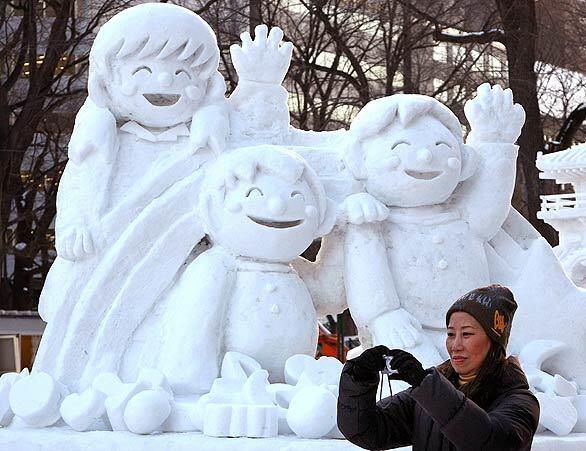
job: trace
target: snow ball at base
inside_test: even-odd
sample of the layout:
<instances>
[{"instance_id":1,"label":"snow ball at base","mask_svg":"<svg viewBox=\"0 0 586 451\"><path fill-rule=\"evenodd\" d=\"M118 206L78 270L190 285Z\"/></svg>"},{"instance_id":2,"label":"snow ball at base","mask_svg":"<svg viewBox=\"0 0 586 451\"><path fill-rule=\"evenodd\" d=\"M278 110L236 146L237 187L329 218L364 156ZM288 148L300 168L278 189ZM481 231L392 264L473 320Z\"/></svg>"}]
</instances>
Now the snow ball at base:
<instances>
[{"instance_id":1,"label":"snow ball at base","mask_svg":"<svg viewBox=\"0 0 586 451\"><path fill-rule=\"evenodd\" d=\"M322 437L332 430L336 423L336 414L337 402L336 398L330 391L323 387L319 387L315 386L306 388L302 390L292 399L287 412L287 422L292 431L299 436L305 438L318 438Z\"/></svg>"},{"instance_id":2,"label":"snow ball at base","mask_svg":"<svg viewBox=\"0 0 586 451\"><path fill-rule=\"evenodd\" d=\"M129 430L136 434L149 434L158 430L169 415L171 411L171 407L168 396L164 391L160 390L146 390L139 393L132 398L128 403L124 412L124 420Z\"/></svg>"}]
</instances>

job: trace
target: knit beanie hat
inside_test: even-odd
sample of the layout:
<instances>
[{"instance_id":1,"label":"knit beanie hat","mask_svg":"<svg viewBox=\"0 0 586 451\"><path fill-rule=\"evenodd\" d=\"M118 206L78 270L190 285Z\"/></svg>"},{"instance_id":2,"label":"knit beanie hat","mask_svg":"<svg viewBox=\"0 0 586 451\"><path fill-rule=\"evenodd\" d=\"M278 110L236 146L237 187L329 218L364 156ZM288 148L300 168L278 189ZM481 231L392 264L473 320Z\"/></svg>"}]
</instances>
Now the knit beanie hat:
<instances>
[{"instance_id":1,"label":"knit beanie hat","mask_svg":"<svg viewBox=\"0 0 586 451\"><path fill-rule=\"evenodd\" d=\"M517 308L517 304L512 293L508 288L496 284L485 287L475 289L467 293L461 297L451 306L446 315L446 327L448 326L451 315L455 312L466 312L475 318L481 325L488 336L506 350L511 330L512 322L514 314Z\"/></svg>"}]
</instances>

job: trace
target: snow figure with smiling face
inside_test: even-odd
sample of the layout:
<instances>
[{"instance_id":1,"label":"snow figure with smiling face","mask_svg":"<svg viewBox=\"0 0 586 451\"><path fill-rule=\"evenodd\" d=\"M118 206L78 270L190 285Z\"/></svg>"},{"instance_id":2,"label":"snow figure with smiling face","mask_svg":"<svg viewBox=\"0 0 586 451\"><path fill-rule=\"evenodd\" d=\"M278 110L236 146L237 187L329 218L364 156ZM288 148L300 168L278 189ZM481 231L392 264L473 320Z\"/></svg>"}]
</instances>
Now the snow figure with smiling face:
<instances>
[{"instance_id":1,"label":"snow figure with smiling face","mask_svg":"<svg viewBox=\"0 0 586 451\"><path fill-rule=\"evenodd\" d=\"M50 271L42 293L39 310L47 325L33 371L47 373L73 390L85 389L101 372L118 370L132 335L174 279L204 234L201 224L194 220L203 167L224 149L229 130L229 107L224 95L225 84L218 70L219 51L212 29L195 13L174 5L148 2L122 11L100 27L90 54L89 97L78 114L69 147L69 160L60 183L56 224L56 245L58 256ZM254 42L247 33L242 49L236 46L240 81L250 85L247 75L255 72L249 65L266 64L266 91L278 93L291 55L291 45L280 45L281 31L275 28L267 37L266 27L260 26ZM245 85L239 95L245 100L253 88ZM246 123L246 118L235 113L233 119ZM141 368L132 368L135 377Z\"/></svg>"},{"instance_id":2,"label":"snow figure with smiling face","mask_svg":"<svg viewBox=\"0 0 586 451\"><path fill-rule=\"evenodd\" d=\"M261 146L238 149L222 156L211 166L202 187L201 214L207 232L213 241L213 247L196 258L185 270L160 306L161 315L157 321L161 328L147 347L154 360L147 363L163 371L176 394L205 393L219 374L219 366L225 351L236 351L254 358L268 372L271 382L283 382L285 361L294 354L314 355L317 343L316 308L304 283L290 265L315 239L328 233L335 222L335 207L326 197L320 181L304 160L296 154L279 147Z\"/></svg>"},{"instance_id":3,"label":"snow figure with smiling face","mask_svg":"<svg viewBox=\"0 0 586 451\"><path fill-rule=\"evenodd\" d=\"M523 109L512 101L511 91L485 85L479 88L477 98L466 104L466 114L472 128L467 145L462 142L460 123L451 111L433 98L417 95L397 95L373 101L358 114L350 129L351 143L345 158L355 178L363 182L365 192L348 197L346 204L352 223L352 211L364 212L363 216L354 214L354 223L369 222L374 211L381 211L381 204L389 209L382 222L349 226L346 238L346 283L348 304L364 338L393 347L411 348L430 364L439 361L438 350L443 349L445 313L455 298L474 288L491 282L485 245L499 231L509 212L515 177L516 141L525 118Z\"/></svg>"}]
</instances>

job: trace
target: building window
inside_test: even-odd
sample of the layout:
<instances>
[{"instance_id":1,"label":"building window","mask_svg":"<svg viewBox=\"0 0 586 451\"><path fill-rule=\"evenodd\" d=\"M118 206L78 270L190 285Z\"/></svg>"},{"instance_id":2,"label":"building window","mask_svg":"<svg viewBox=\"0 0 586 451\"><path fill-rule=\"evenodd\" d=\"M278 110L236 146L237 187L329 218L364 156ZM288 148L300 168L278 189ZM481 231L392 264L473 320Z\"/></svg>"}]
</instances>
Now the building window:
<instances>
[{"instance_id":1,"label":"building window","mask_svg":"<svg viewBox=\"0 0 586 451\"><path fill-rule=\"evenodd\" d=\"M448 47L446 43L440 43L433 47L433 53L432 57L434 61L445 63L449 62L448 61Z\"/></svg>"}]
</instances>

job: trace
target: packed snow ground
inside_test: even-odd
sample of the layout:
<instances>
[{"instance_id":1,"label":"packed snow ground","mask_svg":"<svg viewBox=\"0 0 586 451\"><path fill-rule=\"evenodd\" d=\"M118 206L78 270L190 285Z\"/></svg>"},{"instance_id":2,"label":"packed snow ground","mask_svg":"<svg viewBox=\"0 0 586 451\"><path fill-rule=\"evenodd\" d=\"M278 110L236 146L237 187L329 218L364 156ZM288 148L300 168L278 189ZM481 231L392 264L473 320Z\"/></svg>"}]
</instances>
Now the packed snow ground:
<instances>
[{"instance_id":1,"label":"packed snow ground","mask_svg":"<svg viewBox=\"0 0 586 451\"><path fill-rule=\"evenodd\" d=\"M52 451L62 449L70 451L158 451L162 449L174 451L231 451L236 449L240 451L296 451L300 450L323 451L340 451L361 449L344 440L327 440L303 439L293 436L281 436L273 438L256 439L242 438L215 438L207 437L200 433L170 433L142 436L126 432L98 431L79 433L68 428L35 429L10 427L6 429L0 429L0 451ZM586 447L586 433L557 437L552 434L540 434L535 437L532 451L583 451ZM411 447L399 448L399 451L409 451Z\"/></svg>"}]
</instances>

